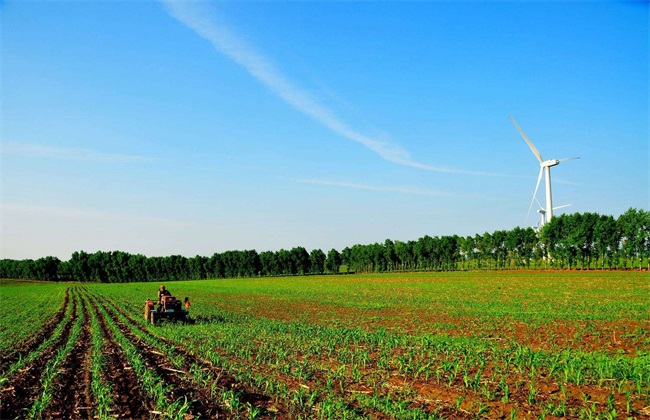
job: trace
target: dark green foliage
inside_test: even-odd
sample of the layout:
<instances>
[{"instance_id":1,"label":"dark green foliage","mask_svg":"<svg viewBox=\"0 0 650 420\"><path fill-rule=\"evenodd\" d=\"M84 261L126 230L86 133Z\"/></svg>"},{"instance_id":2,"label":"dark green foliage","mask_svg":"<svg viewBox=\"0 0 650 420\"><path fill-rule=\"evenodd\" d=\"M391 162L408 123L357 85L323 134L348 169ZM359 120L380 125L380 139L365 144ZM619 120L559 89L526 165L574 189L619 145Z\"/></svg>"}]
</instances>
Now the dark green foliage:
<instances>
[{"instance_id":1,"label":"dark green foliage","mask_svg":"<svg viewBox=\"0 0 650 420\"><path fill-rule=\"evenodd\" d=\"M347 272L382 272L387 271L550 268L610 269L625 268L639 269L648 264L650 253L650 211L630 209L617 219L593 213L567 214L555 217L538 232L530 228L516 227L509 231L498 231L464 237L452 236L432 237L427 235L415 241L406 242L387 240L383 243L346 247L342 252L332 249L326 255L321 249L313 249L310 254L304 247L295 247L291 250L267 251L258 254L256 250L228 251L208 257L198 255L192 258L176 255L165 257L149 257L117 251L109 252L100 251L90 254L83 251L74 252L68 261L61 261L55 257L47 257L34 260L0 260L0 278L5 278L114 283L136 281L168 281L190 279L225 278L336 273L344 266Z\"/></svg>"},{"instance_id":2,"label":"dark green foliage","mask_svg":"<svg viewBox=\"0 0 650 420\"><path fill-rule=\"evenodd\" d=\"M335 249L331 249L328 253L325 263L325 267L329 272L334 274L338 273L341 263L341 257L339 252Z\"/></svg>"},{"instance_id":3,"label":"dark green foliage","mask_svg":"<svg viewBox=\"0 0 650 420\"><path fill-rule=\"evenodd\" d=\"M311 273L316 274L320 274L324 273L325 269L325 263L326 257L323 251L319 249L313 249L310 255Z\"/></svg>"}]
</instances>

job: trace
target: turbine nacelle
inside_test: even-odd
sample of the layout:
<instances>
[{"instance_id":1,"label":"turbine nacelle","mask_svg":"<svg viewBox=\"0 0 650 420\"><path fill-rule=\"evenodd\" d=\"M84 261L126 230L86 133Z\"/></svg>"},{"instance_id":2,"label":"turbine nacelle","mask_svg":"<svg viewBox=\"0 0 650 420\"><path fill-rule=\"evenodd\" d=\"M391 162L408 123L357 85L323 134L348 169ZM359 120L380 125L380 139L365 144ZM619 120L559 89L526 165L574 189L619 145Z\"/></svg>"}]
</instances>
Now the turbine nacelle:
<instances>
[{"instance_id":1,"label":"turbine nacelle","mask_svg":"<svg viewBox=\"0 0 650 420\"><path fill-rule=\"evenodd\" d=\"M540 165L542 168L555 166L558 165L561 161L562 160L554 159L550 159L540 163Z\"/></svg>"}]
</instances>

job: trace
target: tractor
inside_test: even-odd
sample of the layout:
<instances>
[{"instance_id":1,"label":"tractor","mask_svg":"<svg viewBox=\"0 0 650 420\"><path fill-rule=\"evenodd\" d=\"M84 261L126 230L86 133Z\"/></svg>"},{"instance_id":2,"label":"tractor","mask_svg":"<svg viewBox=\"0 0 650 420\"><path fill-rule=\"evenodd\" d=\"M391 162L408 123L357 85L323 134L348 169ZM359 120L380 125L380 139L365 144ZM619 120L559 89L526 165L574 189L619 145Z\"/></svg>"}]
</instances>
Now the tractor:
<instances>
[{"instance_id":1,"label":"tractor","mask_svg":"<svg viewBox=\"0 0 650 420\"><path fill-rule=\"evenodd\" d=\"M179 300L172 296L162 296L160 304L156 310L155 305L155 301L150 299L146 299L144 310L144 319L152 324L156 324L157 321L162 319L187 321L188 311L183 308L183 303Z\"/></svg>"}]
</instances>

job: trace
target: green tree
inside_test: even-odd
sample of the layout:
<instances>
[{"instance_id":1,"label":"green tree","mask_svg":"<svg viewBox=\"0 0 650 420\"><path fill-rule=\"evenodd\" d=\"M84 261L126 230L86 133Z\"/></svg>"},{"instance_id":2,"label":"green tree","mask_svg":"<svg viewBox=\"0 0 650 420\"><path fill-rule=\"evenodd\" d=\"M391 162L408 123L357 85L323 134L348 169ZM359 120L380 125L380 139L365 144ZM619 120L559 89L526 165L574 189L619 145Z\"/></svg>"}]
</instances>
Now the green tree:
<instances>
[{"instance_id":1,"label":"green tree","mask_svg":"<svg viewBox=\"0 0 650 420\"><path fill-rule=\"evenodd\" d=\"M313 249L311 253L310 252L311 273L316 274L320 274L324 273L325 269L325 265L326 257L325 253L320 249Z\"/></svg>"},{"instance_id":2,"label":"green tree","mask_svg":"<svg viewBox=\"0 0 650 420\"><path fill-rule=\"evenodd\" d=\"M614 260L616 255L617 255L620 241L620 231L618 230L616 222L612 215L608 216L600 215L594 227L594 235L596 258L596 268L598 268L598 261L600 261L600 268L604 268L606 264L609 268L613 268L616 264Z\"/></svg>"},{"instance_id":3,"label":"green tree","mask_svg":"<svg viewBox=\"0 0 650 420\"><path fill-rule=\"evenodd\" d=\"M294 247L291 251L292 258L296 267L296 274L302 275L309 274L311 270L311 265L310 256L304 247Z\"/></svg>"},{"instance_id":4,"label":"green tree","mask_svg":"<svg viewBox=\"0 0 650 420\"><path fill-rule=\"evenodd\" d=\"M341 263L341 258L340 254L337 250L333 248L328 252L325 264L326 269L330 272L336 274L338 274Z\"/></svg>"},{"instance_id":5,"label":"green tree","mask_svg":"<svg viewBox=\"0 0 650 420\"><path fill-rule=\"evenodd\" d=\"M394 246L394 250L400 265L400 270L407 270L415 266L415 261L413 248L414 244L414 241L403 242L401 241L395 241Z\"/></svg>"},{"instance_id":6,"label":"green tree","mask_svg":"<svg viewBox=\"0 0 650 420\"><path fill-rule=\"evenodd\" d=\"M621 234L621 252L626 261L626 266L635 267L638 259L638 265L639 269L642 267L643 261L648 255L650 246L648 243L650 240L648 231L650 230L648 218L650 217L646 211L630 208L616 220Z\"/></svg>"},{"instance_id":7,"label":"green tree","mask_svg":"<svg viewBox=\"0 0 650 420\"><path fill-rule=\"evenodd\" d=\"M395 248L395 244L391 239L386 239L383 246L383 252L384 268L391 271L395 269L397 265L399 260L396 253Z\"/></svg>"}]
</instances>

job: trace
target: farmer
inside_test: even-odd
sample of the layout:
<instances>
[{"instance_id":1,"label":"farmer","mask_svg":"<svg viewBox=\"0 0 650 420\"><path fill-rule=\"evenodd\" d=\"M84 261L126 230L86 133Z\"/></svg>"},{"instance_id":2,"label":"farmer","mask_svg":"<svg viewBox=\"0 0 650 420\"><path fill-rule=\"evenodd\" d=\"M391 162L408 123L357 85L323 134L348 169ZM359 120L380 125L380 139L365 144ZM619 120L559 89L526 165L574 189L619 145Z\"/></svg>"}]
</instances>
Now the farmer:
<instances>
[{"instance_id":1,"label":"farmer","mask_svg":"<svg viewBox=\"0 0 650 420\"><path fill-rule=\"evenodd\" d=\"M171 296L171 293L167 290L166 290L165 286L161 284L160 287L158 294L158 298L159 310L160 312L162 309L163 301L162 303L163 297L164 296Z\"/></svg>"},{"instance_id":2,"label":"farmer","mask_svg":"<svg viewBox=\"0 0 650 420\"><path fill-rule=\"evenodd\" d=\"M186 310L190 311L189 310L191 305L190 301L188 297L185 297L184 301Z\"/></svg>"}]
</instances>

